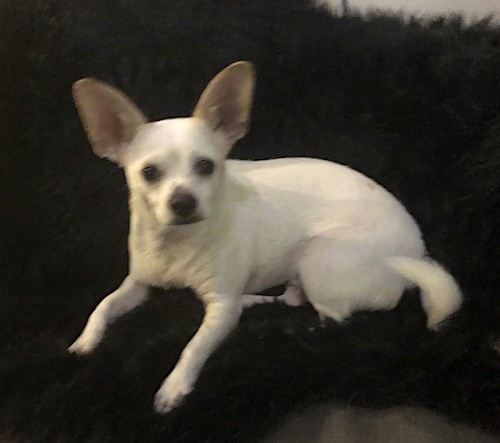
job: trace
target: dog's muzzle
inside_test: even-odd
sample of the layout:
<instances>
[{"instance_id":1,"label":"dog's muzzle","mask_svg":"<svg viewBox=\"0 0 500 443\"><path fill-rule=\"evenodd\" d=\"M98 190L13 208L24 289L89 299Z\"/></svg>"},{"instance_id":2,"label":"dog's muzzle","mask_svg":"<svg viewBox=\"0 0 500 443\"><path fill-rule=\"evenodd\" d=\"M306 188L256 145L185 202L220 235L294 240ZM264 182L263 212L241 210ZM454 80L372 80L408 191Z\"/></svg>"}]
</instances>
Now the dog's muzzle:
<instances>
[{"instance_id":1,"label":"dog's muzzle","mask_svg":"<svg viewBox=\"0 0 500 443\"><path fill-rule=\"evenodd\" d=\"M168 204L173 215L173 221L169 224L174 225L186 225L196 223L203 221L203 219L198 212L198 202L195 196L189 192L182 189L179 189L173 193L168 203Z\"/></svg>"},{"instance_id":2,"label":"dog's muzzle","mask_svg":"<svg viewBox=\"0 0 500 443\"><path fill-rule=\"evenodd\" d=\"M192 215L194 216L186 217L178 217L173 220L170 224L172 226L188 225L193 224L200 222L204 220L205 219L198 215Z\"/></svg>"},{"instance_id":3,"label":"dog's muzzle","mask_svg":"<svg viewBox=\"0 0 500 443\"><path fill-rule=\"evenodd\" d=\"M185 191L175 191L172 195L168 203L170 208L172 212L177 218L182 219L188 219L192 217L196 212L198 204L196 197L190 193Z\"/></svg>"}]
</instances>

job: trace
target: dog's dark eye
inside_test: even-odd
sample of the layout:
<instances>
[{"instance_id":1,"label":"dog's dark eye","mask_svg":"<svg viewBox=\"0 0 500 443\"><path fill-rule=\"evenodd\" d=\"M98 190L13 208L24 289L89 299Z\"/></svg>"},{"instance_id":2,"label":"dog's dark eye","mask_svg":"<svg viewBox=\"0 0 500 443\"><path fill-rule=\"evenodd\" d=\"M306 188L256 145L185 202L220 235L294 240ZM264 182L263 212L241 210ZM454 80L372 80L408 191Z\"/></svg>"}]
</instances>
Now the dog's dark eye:
<instances>
[{"instance_id":1,"label":"dog's dark eye","mask_svg":"<svg viewBox=\"0 0 500 443\"><path fill-rule=\"evenodd\" d=\"M142 170L142 174L145 180L151 183L158 181L161 176L162 175L160 170L157 166L153 165L146 165Z\"/></svg>"},{"instance_id":2,"label":"dog's dark eye","mask_svg":"<svg viewBox=\"0 0 500 443\"><path fill-rule=\"evenodd\" d=\"M212 174L215 168L215 165L213 161L209 159L203 158L197 160L194 166L196 173L202 176L208 176Z\"/></svg>"}]
</instances>

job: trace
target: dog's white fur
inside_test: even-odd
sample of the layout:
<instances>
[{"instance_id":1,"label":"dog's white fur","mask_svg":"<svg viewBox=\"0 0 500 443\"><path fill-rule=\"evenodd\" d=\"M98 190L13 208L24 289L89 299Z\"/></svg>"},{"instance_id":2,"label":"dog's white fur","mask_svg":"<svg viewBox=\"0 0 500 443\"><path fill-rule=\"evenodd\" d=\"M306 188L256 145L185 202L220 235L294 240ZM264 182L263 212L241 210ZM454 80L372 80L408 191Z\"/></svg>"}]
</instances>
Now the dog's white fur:
<instances>
[{"instance_id":1,"label":"dog's white fur","mask_svg":"<svg viewBox=\"0 0 500 443\"><path fill-rule=\"evenodd\" d=\"M75 83L73 91L76 103L94 150L98 155L110 158L124 168L130 192L131 229L129 238L130 272L120 287L102 301L91 315L82 333L68 350L81 354L92 352L103 338L107 325L146 300L148 285L163 287L177 286L193 288L204 303L206 312L200 328L184 349L176 366L163 383L155 397L155 410L164 413L175 407L191 391L206 360L237 324L243 307L271 299L253 294L289 281L288 289L278 299L295 306L308 299L320 315L341 321L357 310L391 309L396 305L405 287L416 284L420 287L429 327L434 328L461 305L461 293L455 281L441 266L425 257L425 248L419 227L403 206L385 189L364 175L345 166L321 160L293 158L251 162L225 159L232 145L247 133L254 87L254 70L249 62L238 62L221 71L205 89L191 118L173 119L150 123L123 93L97 80L85 79ZM181 225L169 202L179 189L197 199L193 222ZM212 160L216 167L212 174L199 175L194 166L199 158ZM152 184L144 178L143 168L154 164L160 174Z\"/></svg>"}]
</instances>

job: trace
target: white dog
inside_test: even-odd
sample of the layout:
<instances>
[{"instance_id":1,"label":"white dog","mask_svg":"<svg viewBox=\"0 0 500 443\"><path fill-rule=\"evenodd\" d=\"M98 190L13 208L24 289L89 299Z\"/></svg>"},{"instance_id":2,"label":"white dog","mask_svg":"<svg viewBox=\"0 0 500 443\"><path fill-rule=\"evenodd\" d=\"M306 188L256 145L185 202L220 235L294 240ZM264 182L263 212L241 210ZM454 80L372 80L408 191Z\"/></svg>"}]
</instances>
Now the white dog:
<instances>
[{"instance_id":1,"label":"white dog","mask_svg":"<svg viewBox=\"0 0 500 443\"><path fill-rule=\"evenodd\" d=\"M164 413L177 406L186 394L190 393L207 358L237 325L243 307L271 299L254 293L288 282L286 292L277 299L294 306L308 299L320 315L340 321L359 310L393 309L405 288L414 284L420 287L429 327L434 328L460 306L462 297L457 283L441 266L425 257L425 248L418 225L401 204L385 189L362 174L339 164L316 159L296 158L256 161L225 160L235 142L246 134L249 124L255 80L253 65L239 61L222 70L205 89L191 118L171 119L149 123L135 105L120 91L95 79L83 79L75 83L73 91L76 104L95 154L112 160L124 168L130 192L131 222L129 240L130 272L118 289L103 300L91 315L82 333L68 350L85 355L98 347L110 322L147 300L148 286L169 287L192 287L204 303L205 316L197 332L184 349L176 366L161 386L155 397L155 411Z\"/></svg>"}]
</instances>

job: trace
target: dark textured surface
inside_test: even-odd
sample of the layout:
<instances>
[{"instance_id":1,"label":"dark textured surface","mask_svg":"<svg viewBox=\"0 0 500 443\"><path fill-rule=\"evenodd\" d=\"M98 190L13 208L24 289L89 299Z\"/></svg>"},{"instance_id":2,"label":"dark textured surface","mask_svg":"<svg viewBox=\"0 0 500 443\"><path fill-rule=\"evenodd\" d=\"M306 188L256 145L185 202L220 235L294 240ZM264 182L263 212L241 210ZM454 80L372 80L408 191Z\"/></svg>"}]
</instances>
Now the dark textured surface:
<instances>
[{"instance_id":1,"label":"dark textured surface","mask_svg":"<svg viewBox=\"0 0 500 443\"><path fill-rule=\"evenodd\" d=\"M0 436L12 436L21 441L254 441L288 412L324 399L374 408L404 404L418 405L442 412L449 418L499 432L500 363L489 342L500 333L500 173L500 32L482 23L463 28L460 21L404 24L392 17L338 19L309 7L305 0L134 1L0 0L0 268ZM92 155L69 97L72 81L91 74L123 88L152 119L189 114L206 82L221 68L238 59L250 59L257 65L258 83L252 130L232 154L240 159L300 155L323 157L351 165L385 185L402 200L420 223L432 255L453 270L467 298L463 310L438 334L427 333L416 293L407 293L399 307L391 313L360 313L345 325L318 329L318 317L308 308L289 309L283 306L259 306L245 313L239 328L210 360L185 405L164 418L152 414L152 396L201 320L201 306L188 291L156 292L149 302L115 324L94 356L80 361L64 351L80 331L94 305L126 275L127 192L121 171Z\"/></svg>"},{"instance_id":2,"label":"dark textured surface","mask_svg":"<svg viewBox=\"0 0 500 443\"><path fill-rule=\"evenodd\" d=\"M267 443L393 443L498 443L498 438L470 427L455 423L451 423L444 417L419 408L399 406L399 407L375 410L362 408L342 407L328 404L309 408L306 412L291 416L279 430L264 442Z\"/></svg>"}]
</instances>

